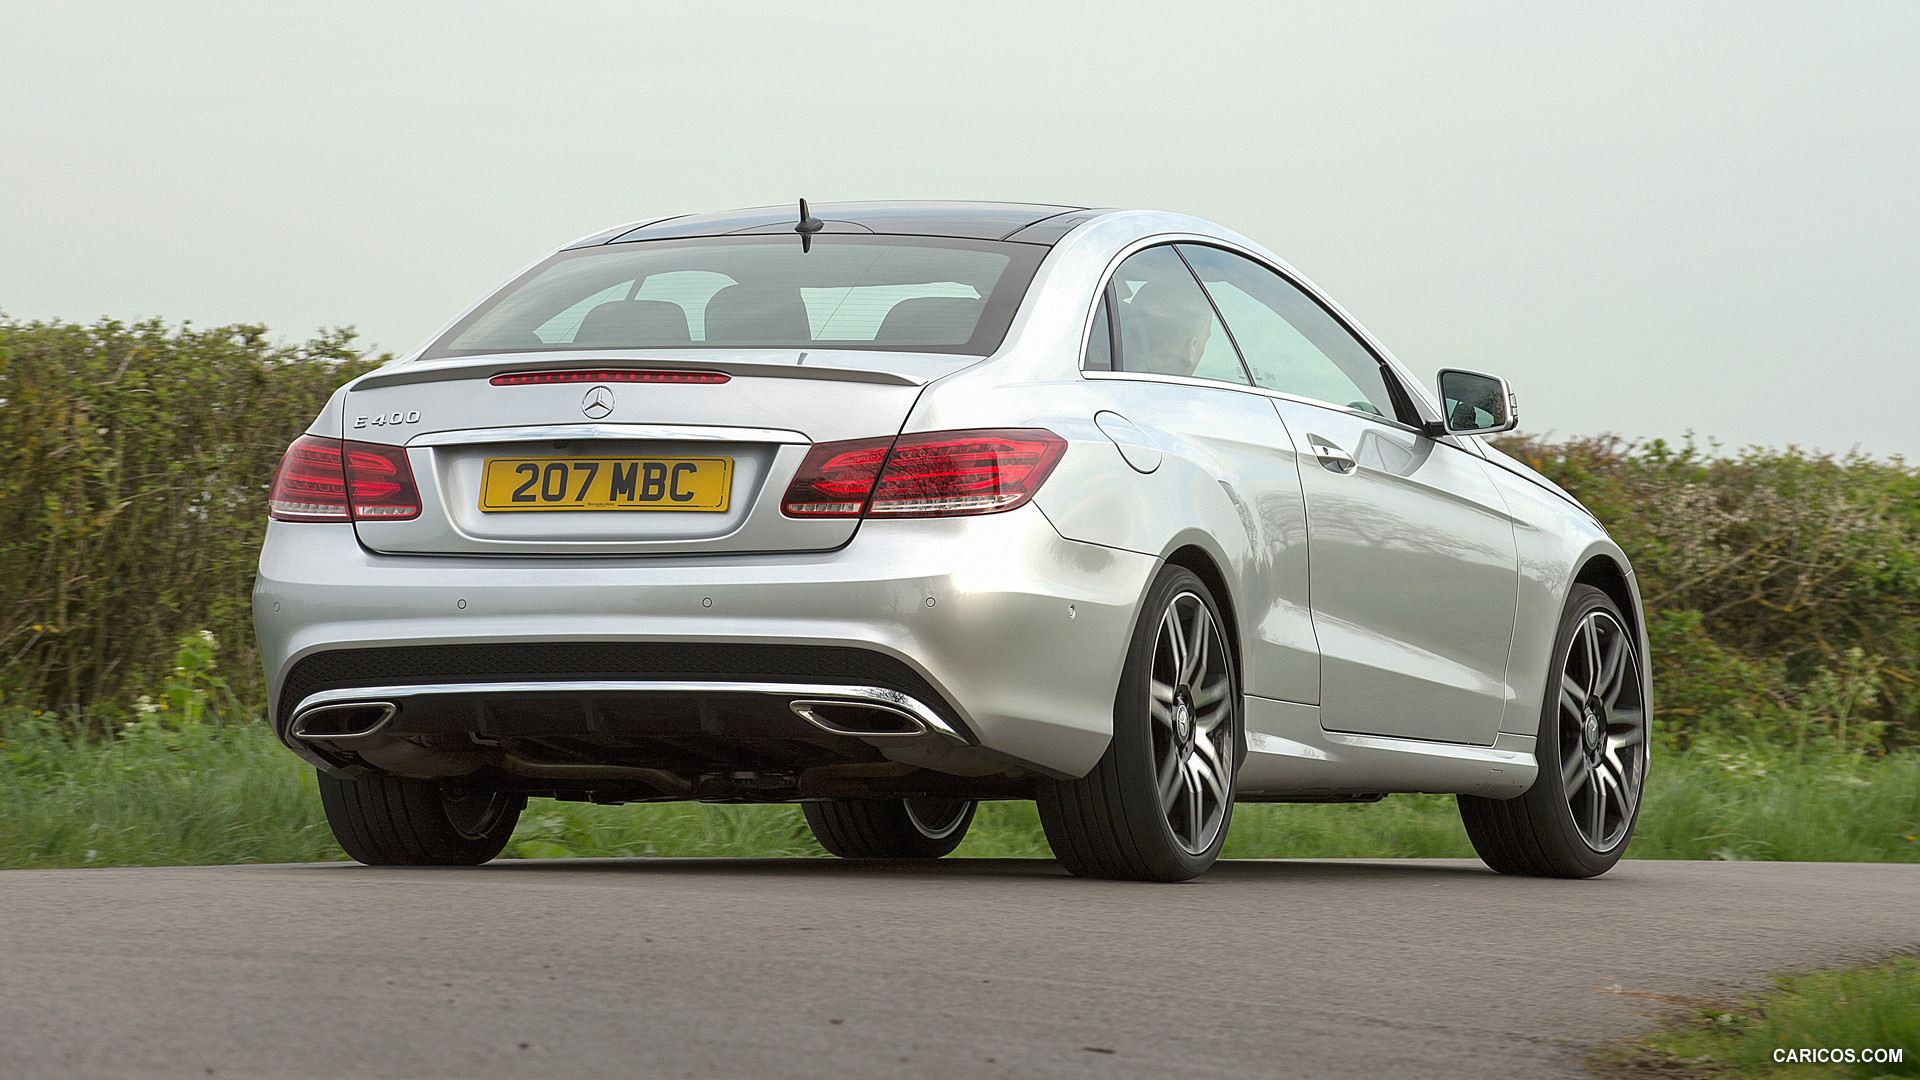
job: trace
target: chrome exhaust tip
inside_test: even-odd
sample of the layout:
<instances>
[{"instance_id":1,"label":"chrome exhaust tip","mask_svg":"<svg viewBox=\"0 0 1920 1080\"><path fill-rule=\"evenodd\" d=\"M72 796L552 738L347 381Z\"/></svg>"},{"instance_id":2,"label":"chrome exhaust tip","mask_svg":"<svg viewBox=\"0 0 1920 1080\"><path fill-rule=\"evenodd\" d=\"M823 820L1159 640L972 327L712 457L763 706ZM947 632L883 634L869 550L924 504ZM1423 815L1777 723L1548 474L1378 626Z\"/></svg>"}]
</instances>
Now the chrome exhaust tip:
<instances>
[{"instance_id":1,"label":"chrome exhaust tip","mask_svg":"<svg viewBox=\"0 0 1920 1080\"><path fill-rule=\"evenodd\" d=\"M839 700L814 700L803 699L790 702L791 711L815 727L832 734L865 738L914 738L928 734L932 729L923 719L907 710L878 702Z\"/></svg>"},{"instance_id":2,"label":"chrome exhaust tip","mask_svg":"<svg viewBox=\"0 0 1920 1080\"><path fill-rule=\"evenodd\" d=\"M352 701L317 705L296 713L289 726L289 733L292 738L321 743L362 739L379 733L397 715L398 707L394 703L382 701Z\"/></svg>"}]
</instances>

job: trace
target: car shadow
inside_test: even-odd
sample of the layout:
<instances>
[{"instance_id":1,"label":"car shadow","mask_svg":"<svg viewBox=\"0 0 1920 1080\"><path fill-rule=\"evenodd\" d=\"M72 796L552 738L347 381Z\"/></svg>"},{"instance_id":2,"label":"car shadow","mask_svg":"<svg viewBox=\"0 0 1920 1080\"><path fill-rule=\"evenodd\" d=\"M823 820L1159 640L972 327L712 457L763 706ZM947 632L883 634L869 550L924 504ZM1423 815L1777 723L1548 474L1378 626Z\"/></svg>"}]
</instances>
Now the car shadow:
<instances>
[{"instance_id":1,"label":"car shadow","mask_svg":"<svg viewBox=\"0 0 1920 1080\"><path fill-rule=\"evenodd\" d=\"M481 867L404 868L413 873L423 869L440 872L527 875L600 875L808 877L850 878L873 877L1072 879L1056 860L1032 858L950 858L935 860L848 860L829 858L691 858L635 857L623 858L500 859ZM1342 860L1338 859L1263 859L1259 860L1222 860L1193 883L1284 882L1298 883L1370 880L1458 878L1491 878L1497 876L1475 859ZM332 872L384 873L396 868L366 867L350 863L308 864Z\"/></svg>"}]
</instances>

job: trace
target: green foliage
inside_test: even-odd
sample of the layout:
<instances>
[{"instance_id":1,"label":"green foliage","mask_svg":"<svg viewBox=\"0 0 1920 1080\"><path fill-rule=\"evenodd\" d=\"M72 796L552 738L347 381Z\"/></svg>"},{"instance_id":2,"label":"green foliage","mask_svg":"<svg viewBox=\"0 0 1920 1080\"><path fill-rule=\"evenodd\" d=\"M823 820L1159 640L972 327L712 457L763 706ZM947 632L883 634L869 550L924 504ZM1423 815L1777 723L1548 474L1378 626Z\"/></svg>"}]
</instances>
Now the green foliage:
<instances>
[{"instance_id":1,"label":"green foliage","mask_svg":"<svg viewBox=\"0 0 1920 1080\"><path fill-rule=\"evenodd\" d=\"M159 322L29 323L0 319L0 691L8 701L77 716L85 705L126 701L168 679L168 661L180 636L206 627L230 646L217 663L217 678L255 702L260 692L249 600L265 518L264 498L280 453L315 416L335 386L375 364L352 347L353 331L336 329L298 346L275 345L260 326L168 328Z\"/></svg>"},{"instance_id":2,"label":"green foliage","mask_svg":"<svg viewBox=\"0 0 1920 1080\"><path fill-rule=\"evenodd\" d=\"M195 717L155 702L151 713L104 712L81 724L15 711L0 729L0 868L330 860L343 858L324 822L311 769L281 747L261 722L211 705ZM1897 752L1882 758L1702 751L1656 760L1631 858L1920 862L1920 752ZM599 857L799 857L823 855L795 806L719 806L681 803L609 806L535 799L505 853L510 858ZM1225 846L1228 858L1473 857L1451 797L1398 794L1374 805L1242 805ZM985 803L956 858L1046 858L1050 855L1032 802ZM108 729L120 732L106 740L74 734Z\"/></svg>"},{"instance_id":3,"label":"green foliage","mask_svg":"<svg viewBox=\"0 0 1920 1080\"><path fill-rule=\"evenodd\" d=\"M510 858L619 857L814 857L826 854L812 837L796 805L716 805L693 803L670 803L610 808L583 803L536 800L530 804L504 855Z\"/></svg>"},{"instance_id":4,"label":"green foliage","mask_svg":"<svg viewBox=\"0 0 1920 1080\"><path fill-rule=\"evenodd\" d=\"M0 868L167 865L338 860L344 858L322 816L313 771L291 756L256 722L222 726L202 721L170 725L136 722L116 738L83 740L70 724L44 718L13 718L0 745ZM91 718L95 727L111 723L119 714Z\"/></svg>"},{"instance_id":5,"label":"green foliage","mask_svg":"<svg viewBox=\"0 0 1920 1080\"><path fill-rule=\"evenodd\" d=\"M1600 1075L1773 1077L1788 1072L1798 1077L1871 1079L1920 1075L1920 963L1910 958L1897 958L1875 966L1775 978L1773 991L1738 1003L1698 1002L1688 1016L1636 1041L1628 1051L1608 1054L1598 1063ZM1860 1051L1872 1049L1904 1050L1899 1063L1845 1062L1834 1064L1775 1062L1775 1051L1823 1050Z\"/></svg>"},{"instance_id":6,"label":"green foliage","mask_svg":"<svg viewBox=\"0 0 1920 1080\"><path fill-rule=\"evenodd\" d=\"M1603 437L1552 442L1514 438L1501 448L1558 482L1595 512L1632 560L1650 616L1657 728L1669 749L1707 743L1788 744L1804 750L1839 747L1860 753L1920 740L1920 472L1896 460L1750 449L1728 456L1657 440L1638 446Z\"/></svg>"}]
</instances>

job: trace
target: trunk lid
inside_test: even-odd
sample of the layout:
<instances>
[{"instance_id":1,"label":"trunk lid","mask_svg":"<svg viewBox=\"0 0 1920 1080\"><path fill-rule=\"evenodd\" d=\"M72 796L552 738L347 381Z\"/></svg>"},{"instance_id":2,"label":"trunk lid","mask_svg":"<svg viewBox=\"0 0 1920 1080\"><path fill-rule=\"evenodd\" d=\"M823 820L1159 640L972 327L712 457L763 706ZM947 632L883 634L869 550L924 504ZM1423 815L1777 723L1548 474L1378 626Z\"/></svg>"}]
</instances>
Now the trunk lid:
<instances>
[{"instance_id":1,"label":"trunk lid","mask_svg":"<svg viewBox=\"0 0 1920 1080\"><path fill-rule=\"evenodd\" d=\"M667 356L522 354L390 365L357 380L344 399L343 436L348 440L404 446L421 498L421 515L410 520L357 520L360 542L382 553L548 556L671 555L828 550L848 542L859 519L794 519L781 513L781 498L812 443L897 434L924 384L980 359L938 353L697 351ZM495 385L495 376L579 372L719 372L726 382L627 382L596 379ZM575 495L589 502L670 506L666 491L701 509L570 509Z\"/></svg>"}]
</instances>

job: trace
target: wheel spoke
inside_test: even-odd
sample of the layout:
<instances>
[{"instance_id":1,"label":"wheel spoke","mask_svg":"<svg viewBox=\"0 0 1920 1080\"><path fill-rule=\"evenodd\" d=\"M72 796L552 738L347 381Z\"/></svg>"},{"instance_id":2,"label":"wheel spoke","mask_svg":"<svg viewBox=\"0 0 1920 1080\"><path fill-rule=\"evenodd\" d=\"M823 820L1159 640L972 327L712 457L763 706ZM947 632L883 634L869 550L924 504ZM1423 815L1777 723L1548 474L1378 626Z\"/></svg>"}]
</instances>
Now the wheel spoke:
<instances>
[{"instance_id":1,"label":"wheel spoke","mask_svg":"<svg viewBox=\"0 0 1920 1080\"><path fill-rule=\"evenodd\" d=\"M1624 635L1614 634L1603 657L1601 673L1597 681L1598 694L1605 700L1610 701L1617 698L1619 691L1619 683L1624 671L1624 659L1627 647Z\"/></svg>"},{"instance_id":2,"label":"wheel spoke","mask_svg":"<svg viewBox=\"0 0 1920 1080\"><path fill-rule=\"evenodd\" d=\"M1608 782L1612 790L1614 799L1620 810L1623 822L1631 814L1633 806L1637 803L1637 794L1630 786L1627 779L1628 770L1624 764L1609 751L1606 760L1610 767L1607 771Z\"/></svg>"},{"instance_id":3,"label":"wheel spoke","mask_svg":"<svg viewBox=\"0 0 1920 1080\"><path fill-rule=\"evenodd\" d=\"M1231 702L1221 702L1213 709L1201 715L1196 721L1197 728L1203 734L1211 734L1224 721L1232 715Z\"/></svg>"},{"instance_id":4,"label":"wheel spoke","mask_svg":"<svg viewBox=\"0 0 1920 1080\"><path fill-rule=\"evenodd\" d=\"M1174 723L1172 709L1167 705L1157 700L1149 700L1149 713L1150 717L1171 731Z\"/></svg>"},{"instance_id":5,"label":"wheel spoke","mask_svg":"<svg viewBox=\"0 0 1920 1080\"><path fill-rule=\"evenodd\" d=\"M1191 635L1180 680L1190 686L1198 682L1207 662L1210 640L1209 626L1211 621L1207 609L1196 601Z\"/></svg>"},{"instance_id":6,"label":"wheel spoke","mask_svg":"<svg viewBox=\"0 0 1920 1080\"><path fill-rule=\"evenodd\" d=\"M1150 682L1150 692L1151 700L1162 704L1171 705L1176 694L1173 686L1154 678Z\"/></svg>"},{"instance_id":7,"label":"wheel spoke","mask_svg":"<svg viewBox=\"0 0 1920 1080\"><path fill-rule=\"evenodd\" d=\"M1204 784L1205 791L1213 796L1217 803L1225 803L1227 793L1217 759L1195 757L1190 759L1194 776Z\"/></svg>"},{"instance_id":8,"label":"wheel spoke","mask_svg":"<svg viewBox=\"0 0 1920 1080\"><path fill-rule=\"evenodd\" d=\"M1163 619L1163 630L1167 637L1172 678L1175 683L1181 681L1186 665L1186 645L1179 627L1176 606L1170 606Z\"/></svg>"},{"instance_id":9,"label":"wheel spoke","mask_svg":"<svg viewBox=\"0 0 1920 1080\"><path fill-rule=\"evenodd\" d=\"M1218 746L1210 738L1201 737L1196 739L1194 746L1196 753L1204 755L1210 767L1216 770L1222 770L1224 766L1223 757Z\"/></svg>"},{"instance_id":10,"label":"wheel spoke","mask_svg":"<svg viewBox=\"0 0 1920 1080\"><path fill-rule=\"evenodd\" d=\"M1227 697L1230 684L1230 680L1224 675L1204 687L1197 688L1193 693L1193 703L1196 708L1202 708L1221 701Z\"/></svg>"},{"instance_id":11,"label":"wheel spoke","mask_svg":"<svg viewBox=\"0 0 1920 1080\"><path fill-rule=\"evenodd\" d=\"M1623 663L1619 676L1602 697L1603 701L1608 709L1612 710L1620 699L1627 691L1634 679L1630 677L1633 673L1630 665Z\"/></svg>"},{"instance_id":12,"label":"wheel spoke","mask_svg":"<svg viewBox=\"0 0 1920 1080\"><path fill-rule=\"evenodd\" d=\"M1590 784L1588 790L1591 828L1588 835L1591 842L1597 846L1604 838L1602 831L1604 818L1604 794L1603 787L1596 776L1596 782Z\"/></svg>"},{"instance_id":13,"label":"wheel spoke","mask_svg":"<svg viewBox=\"0 0 1920 1080\"><path fill-rule=\"evenodd\" d=\"M1601 819L1603 830L1605 827L1605 805L1610 804L1617 809L1623 809L1626 793L1620 776L1610 764L1604 761L1596 770L1600 784L1603 806L1603 811ZM1595 839L1604 840L1606 836L1602 835Z\"/></svg>"},{"instance_id":14,"label":"wheel spoke","mask_svg":"<svg viewBox=\"0 0 1920 1080\"><path fill-rule=\"evenodd\" d=\"M1583 755L1577 751L1563 763L1562 772L1564 796L1570 800L1577 794L1589 778L1590 770Z\"/></svg>"},{"instance_id":15,"label":"wheel spoke","mask_svg":"<svg viewBox=\"0 0 1920 1080\"><path fill-rule=\"evenodd\" d=\"M1170 747L1161 765L1157 779L1157 787L1163 809L1170 813L1174 808L1181 784L1181 764L1177 751Z\"/></svg>"},{"instance_id":16,"label":"wheel spoke","mask_svg":"<svg viewBox=\"0 0 1920 1080\"><path fill-rule=\"evenodd\" d=\"M1641 744L1645 738L1645 730L1643 725L1634 724L1617 734L1610 734L1607 739L1607 745L1610 752ZM1618 714L1614 715L1615 722L1618 723Z\"/></svg>"},{"instance_id":17,"label":"wheel spoke","mask_svg":"<svg viewBox=\"0 0 1920 1080\"><path fill-rule=\"evenodd\" d=\"M1603 758L1595 767L1595 776L1597 781L1603 789L1620 787L1620 776L1617 770L1617 763Z\"/></svg>"},{"instance_id":18,"label":"wheel spoke","mask_svg":"<svg viewBox=\"0 0 1920 1080\"><path fill-rule=\"evenodd\" d=\"M1202 846L1200 842L1204 823L1203 798L1203 788L1198 774L1203 767L1198 758L1188 758L1187 778L1188 849L1191 851Z\"/></svg>"},{"instance_id":19,"label":"wheel spoke","mask_svg":"<svg viewBox=\"0 0 1920 1080\"><path fill-rule=\"evenodd\" d=\"M1600 688L1598 681L1601 664L1598 639L1597 620L1590 615L1582 624L1581 637L1587 662L1588 684L1586 688L1588 696L1597 695Z\"/></svg>"},{"instance_id":20,"label":"wheel spoke","mask_svg":"<svg viewBox=\"0 0 1920 1080\"><path fill-rule=\"evenodd\" d=\"M1563 684L1560 696L1560 708L1578 721L1582 716L1584 705L1584 691L1578 688L1577 684L1571 688ZM1563 677L1563 682L1571 682L1570 678Z\"/></svg>"}]
</instances>

